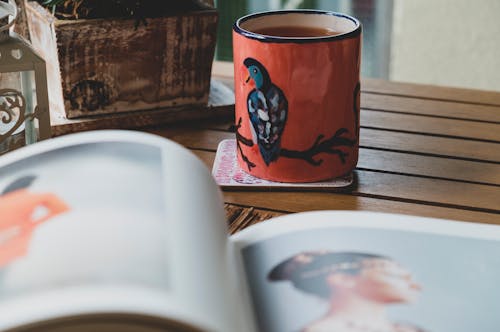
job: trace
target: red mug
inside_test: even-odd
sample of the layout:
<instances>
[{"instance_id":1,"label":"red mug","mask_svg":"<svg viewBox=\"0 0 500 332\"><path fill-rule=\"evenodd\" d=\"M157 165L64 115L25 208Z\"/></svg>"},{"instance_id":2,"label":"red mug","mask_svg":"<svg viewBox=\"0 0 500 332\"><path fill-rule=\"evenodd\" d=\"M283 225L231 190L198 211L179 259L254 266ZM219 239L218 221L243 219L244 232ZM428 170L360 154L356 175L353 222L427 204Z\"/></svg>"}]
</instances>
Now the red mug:
<instances>
[{"instance_id":1,"label":"red mug","mask_svg":"<svg viewBox=\"0 0 500 332\"><path fill-rule=\"evenodd\" d=\"M347 15L327 11L305 10L285 10L252 14L238 19L233 28L233 54L235 77L235 113L238 160L239 167L255 177L278 182L311 182L327 180L348 174L355 168L358 160L359 139L361 25L358 20Z\"/></svg>"}]
</instances>

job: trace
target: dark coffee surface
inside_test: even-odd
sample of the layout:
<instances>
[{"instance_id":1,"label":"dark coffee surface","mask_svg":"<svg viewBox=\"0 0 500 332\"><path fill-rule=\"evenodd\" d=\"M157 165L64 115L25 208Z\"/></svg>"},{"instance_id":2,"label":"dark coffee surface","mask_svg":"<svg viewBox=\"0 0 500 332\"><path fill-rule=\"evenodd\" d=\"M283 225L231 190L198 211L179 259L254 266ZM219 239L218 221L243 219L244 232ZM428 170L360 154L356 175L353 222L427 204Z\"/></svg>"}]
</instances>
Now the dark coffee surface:
<instances>
[{"instance_id":1,"label":"dark coffee surface","mask_svg":"<svg viewBox=\"0 0 500 332\"><path fill-rule=\"evenodd\" d=\"M256 29L252 31L258 34L279 37L318 37L331 36L340 34L341 33L326 28L308 27L294 26L284 26L268 27Z\"/></svg>"}]
</instances>

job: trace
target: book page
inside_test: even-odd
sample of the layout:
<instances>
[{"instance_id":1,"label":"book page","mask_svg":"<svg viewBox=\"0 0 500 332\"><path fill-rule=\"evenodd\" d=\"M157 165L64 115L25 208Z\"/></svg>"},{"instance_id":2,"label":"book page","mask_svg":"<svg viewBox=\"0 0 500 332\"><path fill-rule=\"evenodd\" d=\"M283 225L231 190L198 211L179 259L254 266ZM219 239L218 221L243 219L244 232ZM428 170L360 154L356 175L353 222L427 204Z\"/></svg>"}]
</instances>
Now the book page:
<instances>
[{"instance_id":1,"label":"book page","mask_svg":"<svg viewBox=\"0 0 500 332\"><path fill-rule=\"evenodd\" d=\"M0 313L0 330L66 317L106 313L165 318L165 327L172 321L182 322L196 330L231 330L231 311L224 284L229 284L226 264L227 244L224 214L219 192L202 162L181 146L153 135L122 131L100 131L72 135L39 143L5 155L0 160Z\"/></svg>"},{"instance_id":2,"label":"book page","mask_svg":"<svg viewBox=\"0 0 500 332\"><path fill-rule=\"evenodd\" d=\"M500 273L500 226L485 225L380 213L335 211L323 211L289 215L254 226L235 235L232 239L237 250L241 273L245 275L251 304L253 309L258 331L448 331L461 332L474 331L491 332L498 331L500 320L496 310L500 305L500 291L497 283Z\"/></svg>"}]
</instances>

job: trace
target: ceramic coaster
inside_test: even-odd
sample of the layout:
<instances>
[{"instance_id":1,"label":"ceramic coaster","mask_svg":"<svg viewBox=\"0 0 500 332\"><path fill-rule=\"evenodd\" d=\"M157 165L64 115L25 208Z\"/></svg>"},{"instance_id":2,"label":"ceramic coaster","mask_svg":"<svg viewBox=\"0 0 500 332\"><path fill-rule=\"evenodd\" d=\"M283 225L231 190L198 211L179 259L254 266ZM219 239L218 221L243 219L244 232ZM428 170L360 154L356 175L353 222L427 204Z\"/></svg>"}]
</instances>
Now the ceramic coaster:
<instances>
[{"instance_id":1,"label":"ceramic coaster","mask_svg":"<svg viewBox=\"0 0 500 332\"><path fill-rule=\"evenodd\" d=\"M215 159L212 170L212 174L218 185L227 190L262 189L262 188L290 190L295 189L328 190L347 187L353 183L353 177L352 173L346 176L322 182L300 183L284 183L271 181L257 178L240 169L237 163L236 146L236 139L226 139L219 143Z\"/></svg>"}]
</instances>

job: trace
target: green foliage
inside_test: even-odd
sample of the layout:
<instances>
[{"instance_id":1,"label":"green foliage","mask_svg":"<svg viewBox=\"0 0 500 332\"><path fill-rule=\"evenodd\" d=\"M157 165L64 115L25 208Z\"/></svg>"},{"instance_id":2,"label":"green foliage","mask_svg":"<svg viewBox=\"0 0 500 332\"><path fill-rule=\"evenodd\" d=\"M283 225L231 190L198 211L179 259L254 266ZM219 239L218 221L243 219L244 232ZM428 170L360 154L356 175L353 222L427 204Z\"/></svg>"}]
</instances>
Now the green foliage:
<instances>
[{"instance_id":1,"label":"green foliage","mask_svg":"<svg viewBox=\"0 0 500 332\"><path fill-rule=\"evenodd\" d=\"M47 0L43 2L43 5L48 6L52 6L50 7L56 6L63 3L63 2L67 0Z\"/></svg>"},{"instance_id":2,"label":"green foliage","mask_svg":"<svg viewBox=\"0 0 500 332\"><path fill-rule=\"evenodd\" d=\"M137 10L141 5L141 1L137 0L36 0L44 6L50 8L58 17L70 19L81 18L93 18L102 16L121 17L133 17Z\"/></svg>"},{"instance_id":3,"label":"green foliage","mask_svg":"<svg viewBox=\"0 0 500 332\"><path fill-rule=\"evenodd\" d=\"M35 0L42 5L52 10L58 18L65 19L91 18L130 17L142 20L149 17L156 17L171 13L193 9L197 8L197 1L179 0Z\"/></svg>"}]
</instances>

